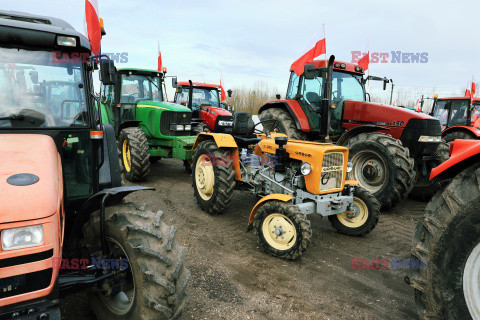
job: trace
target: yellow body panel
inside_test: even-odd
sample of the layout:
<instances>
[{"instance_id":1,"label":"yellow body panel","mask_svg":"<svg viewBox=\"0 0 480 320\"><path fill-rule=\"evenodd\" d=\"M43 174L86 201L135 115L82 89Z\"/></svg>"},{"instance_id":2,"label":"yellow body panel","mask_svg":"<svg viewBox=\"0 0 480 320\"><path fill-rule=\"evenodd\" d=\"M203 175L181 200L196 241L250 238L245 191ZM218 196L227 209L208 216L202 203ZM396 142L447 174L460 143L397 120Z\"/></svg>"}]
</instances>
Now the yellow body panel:
<instances>
[{"instance_id":1,"label":"yellow body panel","mask_svg":"<svg viewBox=\"0 0 480 320\"><path fill-rule=\"evenodd\" d=\"M259 208L268 201L276 200L280 200L281 201L286 202L290 201L293 197L292 195L280 194L271 194L264 197L257 202L251 212L249 218L249 225L253 224L254 218Z\"/></svg>"},{"instance_id":2,"label":"yellow body panel","mask_svg":"<svg viewBox=\"0 0 480 320\"><path fill-rule=\"evenodd\" d=\"M353 180L346 180L345 183L345 185L353 185L357 186L359 185L359 181Z\"/></svg>"}]
</instances>

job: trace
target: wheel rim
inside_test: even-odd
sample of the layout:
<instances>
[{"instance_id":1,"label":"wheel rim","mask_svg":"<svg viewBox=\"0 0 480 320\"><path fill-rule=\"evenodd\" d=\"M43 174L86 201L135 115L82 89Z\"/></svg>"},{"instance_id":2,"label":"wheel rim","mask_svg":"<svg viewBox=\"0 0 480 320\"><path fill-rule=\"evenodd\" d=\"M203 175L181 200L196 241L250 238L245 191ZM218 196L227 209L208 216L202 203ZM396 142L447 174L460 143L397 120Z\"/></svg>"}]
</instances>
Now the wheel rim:
<instances>
[{"instance_id":1,"label":"wheel rim","mask_svg":"<svg viewBox=\"0 0 480 320\"><path fill-rule=\"evenodd\" d=\"M337 215L339 221L344 225L350 228L357 228L362 226L367 221L368 217L368 208L364 201L354 196L354 200L352 206L352 211L350 212L348 211Z\"/></svg>"},{"instance_id":2,"label":"wheel rim","mask_svg":"<svg viewBox=\"0 0 480 320\"><path fill-rule=\"evenodd\" d=\"M122 147L122 151L123 163L125 168L127 172L130 172L131 168L131 154L129 145L127 140L124 140Z\"/></svg>"},{"instance_id":3,"label":"wheel rim","mask_svg":"<svg viewBox=\"0 0 480 320\"><path fill-rule=\"evenodd\" d=\"M133 274L131 271L131 266L129 265L128 269L123 271L126 279L131 280L127 282L130 285L128 289L110 297L100 293L100 298L108 309L113 313L117 315L124 315L128 313L131 309L134 303L135 295L135 279ZM107 237L108 246L110 251L115 259L120 259L118 258L127 259L128 263L130 260L126 252L120 244L114 239Z\"/></svg>"},{"instance_id":4,"label":"wheel rim","mask_svg":"<svg viewBox=\"0 0 480 320\"><path fill-rule=\"evenodd\" d=\"M378 153L371 151L361 151L352 157L353 168L352 172L354 176L353 179L358 180L360 184L360 186L372 193L379 191L384 185L387 177L387 172L385 163Z\"/></svg>"},{"instance_id":5,"label":"wheel rim","mask_svg":"<svg viewBox=\"0 0 480 320\"><path fill-rule=\"evenodd\" d=\"M465 300L470 314L473 319L480 319L480 244L479 242L470 254L468 258L464 269L463 278L463 287Z\"/></svg>"},{"instance_id":6,"label":"wheel rim","mask_svg":"<svg viewBox=\"0 0 480 320\"><path fill-rule=\"evenodd\" d=\"M195 171L195 177L196 187L198 192L202 199L208 200L212 197L215 178L214 170L213 169L213 165L209 157L203 154L197 159Z\"/></svg>"},{"instance_id":7,"label":"wheel rim","mask_svg":"<svg viewBox=\"0 0 480 320\"><path fill-rule=\"evenodd\" d=\"M291 248L295 245L297 237L297 232L295 226L289 218L282 214L278 213L272 213L265 218L262 225L262 232L265 239L268 244L272 247L277 250L283 251L287 250Z\"/></svg>"}]
</instances>

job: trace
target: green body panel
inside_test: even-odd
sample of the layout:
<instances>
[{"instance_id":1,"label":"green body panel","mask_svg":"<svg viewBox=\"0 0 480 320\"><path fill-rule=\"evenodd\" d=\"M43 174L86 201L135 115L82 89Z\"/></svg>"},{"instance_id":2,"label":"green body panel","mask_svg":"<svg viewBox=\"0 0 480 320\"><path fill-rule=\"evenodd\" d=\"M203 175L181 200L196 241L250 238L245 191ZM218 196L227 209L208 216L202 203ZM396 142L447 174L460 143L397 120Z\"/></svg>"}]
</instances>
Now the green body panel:
<instances>
[{"instance_id":1,"label":"green body panel","mask_svg":"<svg viewBox=\"0 0 480 320\"><path fill-rule=\"evenodd\" d=\"M158 157L171 158L177 158L183 160L190 160L193 156L193 152L192 148L196 139L196 136L182 136L180 137L172 137L172 139L154 139L156 138L147 139L149 146L149 152L150 156Z\"/></svg>"}]
</instances>

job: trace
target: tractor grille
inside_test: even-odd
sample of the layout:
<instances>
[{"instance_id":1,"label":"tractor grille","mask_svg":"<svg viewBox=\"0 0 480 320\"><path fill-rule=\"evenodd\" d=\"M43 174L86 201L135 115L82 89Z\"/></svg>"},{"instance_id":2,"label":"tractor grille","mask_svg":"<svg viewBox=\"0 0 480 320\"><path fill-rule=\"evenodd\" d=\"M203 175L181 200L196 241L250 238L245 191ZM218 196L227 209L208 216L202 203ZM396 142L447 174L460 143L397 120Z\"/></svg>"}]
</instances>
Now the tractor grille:
<instances>
[{"instance_id":1,"label":"tractor grille","mask_svg":"<svg viewBox=\"0 0 480 320\"><path fill-rule=\"evenodd\" d=\"M0 279L0 299L35 291L47 288L50 284L52 279L52 269L48 269L39 271Z\"/></svg>"},{"instance_id":2,"label":"tractor grille","mask_svg":"<svg viewBox=\"0 0 480 320\"><path fill-rule=\"evenodd\" d=\"M323 192L336 189L341 189L343 182L344 158L343 153L339 152L331 152L325 154L323 159L322 168L320 187L320 192Z\"/></svg>"},{"instance_id":3,"label":"tractor grille","mask_svg":"<svg viewBox=\"0 0 480 320\"><path fill-rule=\"evenodd\" d=\"M191 112L182 112L164 111L161 115L161 121L160 128L162 135L171 136L184 136L191 135L191 132L182 131L178 131L170 130L170 124L181 124L185 125L187 124L191 124Z\"/></svg>"}]
</instances>

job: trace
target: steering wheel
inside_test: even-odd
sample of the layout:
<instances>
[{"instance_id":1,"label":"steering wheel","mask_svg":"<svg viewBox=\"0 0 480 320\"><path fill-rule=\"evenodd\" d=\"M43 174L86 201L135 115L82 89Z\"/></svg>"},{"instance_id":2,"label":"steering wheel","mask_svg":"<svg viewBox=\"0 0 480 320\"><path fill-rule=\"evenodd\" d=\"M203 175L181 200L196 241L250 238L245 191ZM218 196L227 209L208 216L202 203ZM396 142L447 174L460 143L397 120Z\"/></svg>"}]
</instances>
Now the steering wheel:
<instances>
[{"instance_id":1,"label":"steering wheel","mask_svg":"<svg viewBox=\"0 0 480 320\"><path fill-rule=\"evenodd\" d=\"M271 132L278 128L280 124L279 120L275 119L268 119L258 122L254 127L254 133L263 133L268 136L270 132ZM268 131L263 124L268 122L273 122L273 123L270 129ZM262 124L263 128L263 130L258 129L257 126L260 124Z\"/></svg>"}]
</instances>

